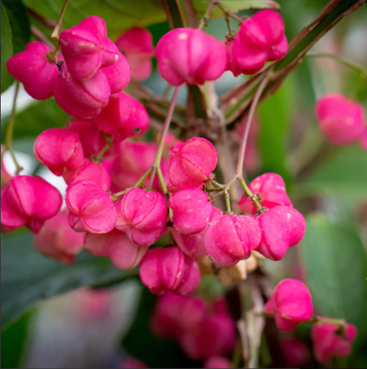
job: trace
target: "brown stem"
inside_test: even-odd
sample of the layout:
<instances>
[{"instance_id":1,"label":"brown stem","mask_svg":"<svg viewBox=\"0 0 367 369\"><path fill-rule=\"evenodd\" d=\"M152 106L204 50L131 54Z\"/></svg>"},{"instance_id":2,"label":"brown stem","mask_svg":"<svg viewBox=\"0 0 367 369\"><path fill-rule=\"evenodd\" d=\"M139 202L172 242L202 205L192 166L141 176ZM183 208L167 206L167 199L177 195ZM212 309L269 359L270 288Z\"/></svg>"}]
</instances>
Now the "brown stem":
<instances>
[{"instance_id":1,"label":"brown stem","mask_svg":"<svg viewBox=\"0 0 367 369\"><path fill-rule=\"evenodd\" d=\"M205 25L206 27L208 20L209 22L210 16L211 14L215 4L216 4L216 0L211 0L208 8L204 16L201 20L199 24L198 29L201 30Z\"/></svg>"},{"instance_id":2,"label":"brown stem","mask_svg":"<svg viewBox=\"0 0 367 369\"><path fill-rule=\"evenodd\" d=\"M38 21L44 25L48 28L52 30L56 27L56 23L54 21L47 18L43 16L34 10L30 8L27 7L27 10L31 17Z\"/></svg>"},{"instance_id":3,"label":"brown stem","mask_svg":"<svg viewBox=\"0 0 367 369\"><path fill-rule=\"evenodd\" d=\"M51 39L52 38L59 40L59 38L61 30L62 22L65 15L65 13L69 4L71 0L65 0L65 2L62 9L58 19L55 27L51 35Z\"/></svg>"},{"instance_id":4,"label":"brown stem","mask_svg":"<svg viewBox=\"0 0 367 369\"><path fill-rule=\"evenodd\" d=\"M33 36L51 48L52 50L55 49L55 45L50 41L44 33L35 26L33 25L31 25L31 32Z\"/></svg>"}]
</instances>

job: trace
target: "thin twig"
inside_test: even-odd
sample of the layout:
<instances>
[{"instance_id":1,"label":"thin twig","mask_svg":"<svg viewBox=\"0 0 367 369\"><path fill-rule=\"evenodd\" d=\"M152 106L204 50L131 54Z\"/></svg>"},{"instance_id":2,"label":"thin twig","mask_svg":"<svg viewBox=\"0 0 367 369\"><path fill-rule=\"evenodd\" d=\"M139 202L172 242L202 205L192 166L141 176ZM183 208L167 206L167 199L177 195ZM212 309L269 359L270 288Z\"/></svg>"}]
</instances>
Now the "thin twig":
<instances>
[{"instance_id":1,"label":"thin twig","mask_svg":"<svg viewBox=\"0 0 367 369\"><path fill-rule=\"evenodd\" d=\"M52 49L56 48L55 47L55 46L47 37L44 33L35 26L33 25L31 25L31 32L34 37L48 46Z\"/></svg>"},{"instance_id":2,"label":"thin twig","mask_svg":"<svg viewBox=\"0 0 367 369\"><path fill-rule=\"evenodd\" d=\"M47 18L43 16L31 8L28 8L27 6L27 10L30 15L36 20L43 24L44 25L48 28L52 30L56 27L56 23L54 21Z\"/></svg>"},{"instance_id":3,"label":"thin twig","mask_svg":"<svg viewBox=\"0 0 367 369\"><path fill-rule=\"evenodd\" d=\"M58 19L55 27L51 35L51 38L54 38L58 40L60 35L62 23L64 17L68 6L71 0L65 0L65 2L62 9Z\"/></svg>"}]
</instances>

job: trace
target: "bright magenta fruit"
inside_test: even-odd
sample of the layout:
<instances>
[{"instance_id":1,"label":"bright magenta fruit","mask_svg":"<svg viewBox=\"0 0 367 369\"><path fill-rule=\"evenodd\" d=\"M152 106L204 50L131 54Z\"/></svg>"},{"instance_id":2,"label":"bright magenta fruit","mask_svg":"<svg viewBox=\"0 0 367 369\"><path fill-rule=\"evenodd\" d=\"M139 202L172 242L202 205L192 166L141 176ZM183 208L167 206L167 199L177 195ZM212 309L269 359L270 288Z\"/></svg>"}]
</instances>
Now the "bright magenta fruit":
<instances>
[{"instance_id":1,"label":"bright magenta fruit","mask_svg":"<svg viewBox=\"0 0 367 369\"><path fill-rule=\"evenodd\" d=\"M201 85L206 81L212 81L217 79L225 72L227 65L227 52L225 47L220 41L198 29L188 28L177 28L170 31L161 38L156 47L156 55L158 63L158 69L162 77L171 85L178 86L184 83Z\"/></svg>"},{"instance_id":2,"label":"bright magenta fruit","mask_svg":"<svg viewBox=\"0 0 367 369\"><path fill-rule=\"evenodd\" d=\"M8 230L15 229L25 226L35 233L38 233L46 220L55 216L60 210L62 203L62 197L57 189L40 177L24 175L15 175L10 181L8 185L2 194L1 199L1 226Z\"/></svg>"},{"instance_id":3,"label":"bright magenta fruit","mask_svg":"<svg viewBox=\"0 0 367 369\"><path fill-rule=\"evenodd\" d=\"M177 247L166 247L164 248L157 248L149 250L141 262L139 272L142 283L150 289L151 293L156 294L162 294L167 291L170 291L179 295L186 295L195 291L199 284L200 280L200 273L199 268L194 259L191 258L186 255Z\"/></svg>"},{"instance_id":4,"label":"bright magenta fruit","mask_svg":"<svg viewBox=\"0 0 367 369\"><path fill-rule=\"evenodd\" d=\"M117 215L115 205L112 200L111 194L103 190L101 186L95 182L86 180L82 180L71 185L67 189L65 198L66 204L70 212L69 215L69 224L75 231L95 233L105 233L109 232L115 227Z\"/></svg>"},{"instance_id":5,"label":"bright magenta fruit","mask_svg":"<svg viewBox=\"0 0 367 369\"><path fill-rule=\"evenodd\" d=\"M233 366L231 362L224 356L212 356L205 360L205 361L203 365L203 368L233 368Z\"/></svg>"},{"instance_id":6,"label":"bright magenta fruit","mask_svg":"<svg viewBox=\"0 0 367 369\"><path fill-rule=\"evenodd\" d=\"M47 99L53 96L53 85L59 73L58 68L54 62L48 59L47 54L51 52L50 48L41 42L33 41L26 45L24 51L13 56L8 60L6 65L7 69L12 76L17 79L23 84L26 91L30 96L37 100L42 100Z\"/></svg>"},{"instance_id":7,"label":"bright magenta fruit","mask_svg":"<svg viewBox=\"0 0 367 369\"><path fill-rule=\"evenodd\" d=\"M288 206L292 207L292 204L287 194L285 184L283 178L277 174L273 173L265 173L256 178L249 184L249 188L254 194L258 194L261 200L261 205L264 207L271 208L278 205L283 206ZM250 198L243 194L238 204L241 211L245 213L251 214L255 214L258 208L254 204Z\"/></svg>"},{"instance_id":8,"label":"bright magenta fruit","mask_svg":"<svg viewBox=\"0 0 367 369\"><path fill-rule=\"evenodd\" d=\"M312 297L306 285L299 281L294 279L285 279L276 286L271 297L265 305L264 309L266 313L274 316L277 327L281 330L286 331L290 331L294 329L302 322L307 321L312 317L313 313Z\"/></svg>"}]
</instances>

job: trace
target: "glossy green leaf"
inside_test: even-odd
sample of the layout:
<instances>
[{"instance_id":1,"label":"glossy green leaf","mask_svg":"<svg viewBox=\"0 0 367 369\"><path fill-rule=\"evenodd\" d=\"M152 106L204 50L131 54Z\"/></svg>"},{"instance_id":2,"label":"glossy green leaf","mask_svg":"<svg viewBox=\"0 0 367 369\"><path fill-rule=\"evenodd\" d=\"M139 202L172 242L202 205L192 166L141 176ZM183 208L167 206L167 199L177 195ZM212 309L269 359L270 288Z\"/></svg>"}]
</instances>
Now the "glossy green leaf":
<instances>
[{"instance_id":1,"label":"glossy green leaf","mask_svg":"<svg viewBox=\"0 0 367 369\"><path fill-rule=\"evenodd\" d=\"M259 112L261 123L261 128L259 140L259 144L263 169L264 172L274 172L280 174L289 185L290 181L290 174L286 164L287 142L294 110L296 96L294 85L294 80L290 77L277 92L259 106Z\"/></svg>"},{"instance_id":2,"label":"glossy green leaf","mask_svg":"<svg viewBox=\"0 0 367 369\"><path fill-rule=\"evenodd\" d=\"M13 0L2 0L2 4L5 6L9 20L12 34L13 54L16 54L23 51L27 43L30 42L31 34L30 25L27 11L22 1L20 0L15 1Z\"/></svg>"},{"instance_id":3,"label":"glossy green leaf","mask_svg":"<svg viewBox=\"0 0 367 369\"><path fill-rule=\"evenodd\" d=\"M367 257L366 250L355 227L347 223L331 221L322 215L312 215L307 220L307 229L306 234L299 248L301 255L301 260L305 268L307 279L307 284L313 297L313 302L317 313L332 317L344 319L348 322L354 324L358 327L358 340L360 344L367 336L367 310L365 304L367 300Z\"/></svg>"},{"instance_id":4,"label":"glossy green leaf","mask_svg":"<svg viewBox=\"0 0 367 369\"><path fill-rule=\"evenodd\" d=\"M7 10L3 3L1 3L1 92L3 92L13 83L13 79L9 73L7 72L6 65L7 60L12 56L13 51L12 38L12 34L8 15L7 14Z\"/></svg>"},{"instance_id":5,"label":"glossy green leaf","mask_svg":"<svg viewBox=\"0 0 367 369\"><path fill-rule=\"evenodd\" d=\"M305 194L317 194L325 196L341 195L353 198L367 198L367 154L357 145L346 147L339 147L335 148L326 160L322 161L310 174L295 185L295 189Z\"/></svg>"},{"instance_id":6,"label":"glossy green leaf","mask_svg":"<svg viewBox=\"0 0 367 369\"><path fill-rule=\"evenodd\" d=\"M1 364L3 368L17 368L22 367L22 360L24 356L27 341L29 333L30 326L30 322L33 315L33 309L22 316L16 321L1 332Z\"/></svg>"},{"instance_id":7,"label":"glossy green leaf","mask_svg":"<svg viewBox=\"0 0 367 369\"><path fill-rule=\"evenodd\" d=\"M31 309L39 302L84 286L98 287L120 283L126 279L136 275L136 271L121 271L114 267L108 258L96 257L83 252L71 266L65 266L41 255L33 248L32 235L27 231L22 233L10 236L2 237L1 244L1 288L2 296L1 323L2 329L23 314Z\"/></svg>"},{"instance_id":8,"label":"glossy green leaf","mask_svg":"<svg viewBox=\"0 0 367 369\"><path fill-rule=\"evenodd\" d=\"M42 101L38 101L28 107L16 115L14 131L14 139L31 138L37 137L40 133L46 129L56 127L63 127L67 121L68 115L61 109L53 98ZM1 127L1 133L2 143L5 138L5 134L7 126L7 121L3 121Z\"/></svg>"}]
</instances>

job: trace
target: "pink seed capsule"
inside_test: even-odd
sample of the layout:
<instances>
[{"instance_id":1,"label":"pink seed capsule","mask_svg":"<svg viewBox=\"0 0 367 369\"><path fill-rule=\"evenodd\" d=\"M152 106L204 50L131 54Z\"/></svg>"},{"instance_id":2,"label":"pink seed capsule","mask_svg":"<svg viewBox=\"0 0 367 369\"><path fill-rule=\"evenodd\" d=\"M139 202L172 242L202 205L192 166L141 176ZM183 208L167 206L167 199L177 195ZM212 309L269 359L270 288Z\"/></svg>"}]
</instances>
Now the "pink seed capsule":
<instances>
[{"instance_id":1,"label":"pink seed capsule","mask_svg":"<svg viewBox=\"0 0 367 369\"><path fill-rule=\"evenodd\" d=\"M302 341L297 338L293 337L284 338L280 341L282 353L286 363L287 367L301 367L309 361L310 357L310 352L308 346Z\"/></svg>"},{"instance_id":2,"label":"pink seed capsule","mask_svg":"<svg viewBox=\"0 0 367 369\"><path fill-rule=\"evenodd\" d=\"M8 185L2 194L1 199L1 226L9 230L13 230L25 226L35 233L38 233L46 220L55 216L60 210L62 203L62 197L57 189L43 179L39 177L24 175L15 175L10 181Z\"/></svg>"},{"instance_id":3,"label":"pink seed capsule","mask_svg":"<svg viewBox=\"0 0 367 369\"><path fill-rule=\"evenodd\" d=\"M185 235L189 235L203 231L207 226L213 215L213 207L207 195L201 189L188 189L186 190L182 190L175 193L169 198L169 205L173 212L172 222L173 224L173 228L178 232Z\"/></svg>"},{"instance_id":4,"label":"pink seed capsule","mask_svg":"<svg viewBox=\"0 0 367 369\"><path fill-rule=\"evenodd\" d=\"M44 100L53 96L53 85L59 73L59 71L55 63L48 58L47 54L51 52L50 48L41 42L33 41L26 45L24 51L13 56L8 60L6 65L7 69L12 76L17 79L23 84L26 91L30 96L37 100ZM57 54L55 59L63 58Z\"/></svg>"},{"instance_id":5,"label":"pink seed capsule","mask_svg":"<svg viewBox=\"0 0 367 369\"><path fill-rule=\"evenodd\" d=\"M265 305L263 310L267 313L275 317L275 323L280 330L286 331L290 331L294 329L302 322L307 321L312 317L313 313L312 297L306 285L299 281L294 279L285 279L276 286L271 297Z\"/></svg>"},{"instance_id":6,"label":"pink seed capsule","mask_svg":"<svg viewBox=\"0 0 367 369\"><path fill-rule=\"evenodd\" d=\"M79 139L82 145L84 153L87 158L92 158L90 157L95 156L106 146L107 142L106 139L102 133L95 127L91 121L85 121L72 121L69 126L69 130L75 132L79 135Z\"/></svg>"},{"instance_id":7,"label":"pink seed capsule","mask_svg":"<svg viewBox=\"0 0 367 369\"><path fill-rule=\"evenodd\" d=\"M64 63L61 67L61 74L54 80L53 90L56 102L66 113L77 119L90 119L99 114L109 101L111 92L110 85L104 73L99 70L90 78L85 80L79 80L72 77L69 73Z\"/></svg>"},{"instance_id":8,"label":"pink seed capsule","mask_svg":"<svg viewBox=\"0 0 367 369\"><path fill-rule=\"evenodd\" d=\"M360 146L361 146L363 150L367 151L367 126L365 126L360 137Z\"/></svg>"},{"instance_id":9,"label":"pink seed capsule","mask_svg":"<svg viewBox=\"0 0 367 369\"><path fill-rule=\"evenodd\" d=\"M133 186L152 165L157 151L157 145L153 143L149 143L141 141L138 142L126 140L121 142L116 149L116 156L113 161L111 175L113 184L120 191ZM166 180L168 163L166 159L162 158L161 165L163 176ZM153 188L158 191L161 190L159 180L156 175L153 184ZM142 187L148 187L150 176L143 183ZM139 161L135 159L139 157Z\"/></svg>"},{"instance_id":10,"label":"pink seed capsule","mask_svg":"<svg viewBox=\"0 0 367 369\"><path fill-rule=\"evenodd\" d=\"M261 205L264 207L271 208L278 205L283 206L287 206L291 207L293 206L287 194L285 184L283 178L277 174L273 173L266 173L256 178L249 184L249 188L254 194L258 194L261 199ZM238 204L241 211L245 213L251 214L255 214L258 208L254 204L250 198L243 194Z\"/></svg>"},{"instance_id":11,"label":"pink seed capsule","mask_svg":"<svg viewBox=\"0 0 367 369\"><path fill-rule=\"evenodd\" d=\"M158 241L162 234L166 226L168 213L166 201L160 193L137 188L133 188L126 193L121 201L117 205L118 219L116 224L116 228L126 233L131 240L139 246L144 247L148 247Z\"/></svg>"},{"instance_id":12,"label":"pink seed capsule","mask_svg":"<svg viewBox=\"0 0 367 369\"><path fill-rule=\"evenodd\" d=\"M69 214L69 224L76 232L105 233L109 232L115 227L117 215L115 205L112 201L111 195L103 189L100 185L95 182L86 180L82 180L71 185L67 188L65 200L70 213Z\"/></svg>"},{"instance_id":13,"label":"pink seed capsule","mask_svg":"<svg viewBox=\"0 0 367 369\"><path fill-rule=\"evenodd\" d=\"M108 67L102 69L102 71L105 75L109 83L111 90L111 94L117 93L126 88L130 81L131 77L131 69L127 59L121 52L118 52L118 60L112 65Z\"/></svg>"},{"instance_id":14,"label":"pink seed capsule","mask_svg":"<svg viewBox=\"0 0 367 369\"><path fill-rule=\"evenodd\" d=\"M352 350L352 344L357 335L357 328L351 324L346 325L345 334L338 333L339 326L334 324L321 324L315 323L312 327L311 335L313 342L313 349L315 356L319 363L323 364L327 364L333 359L339 357L346 357L350 355Z\"/></svg>"},{"instance_id":15,"label":"pink seed capsule","mask_svg":"<svg viewBox=\"0 0 367 369\"><path fill-rule=\"evenodd\" d=\"M79 134L68 129L56 128L52 128L44 131L36 138L34 145L34 156L41 164L49 168L51 172L58 176L62 175L66 172L79 168L84 162L84 154L82 145L79 139Z\"/></svg>"},{"instance_id":16,"label":"pink seed capsule","mask_svg":"<svg viewBox=\"0 0 367 369\"><path fill-rule=\"evenodd\" d=\"M257 251L267 258L276 261L281 260L285 255L289 247L296 246L302 239L306 230L306 224L303 215L295 209L285 206L276 206L267 211L254 219L257 219L262 233L262 239Z\"/></svg>"},{"instance_id":17,"label":"pink seed capsule","mask_svg":"<svg viewBox=\"0 0 367 369\"><path fill-rule=\"evenodd\" d=\"M205 235L204 243L207 254L221 267L229 267L235 265L241 260L247 259L250 255L250 252L258 247L261 241L261 231L256 221L250 217L244 216L237 216L228 214L215 221L210 223Z\"/></svg>"},{"instance_id":18,"label":"pink seed capsule","mask_svg":"<svg viewBox=\"0 0 367 369\"><path fill-rule=\"evenodd\" d=\"M210 142L203 138L195 137L183 143L178 143L170 149L170 164L168 170L168 175L170 183L177 188L182 189L201 187L205 181L209 178L212 172L215 168L218 162L218 155L216 149Z\"/></svg>"},{"instance_id":19,"label":"pink seed capsule","mask_svg":"<svg viewBox=\"0 0 367 369\"><path fill-rule=\"evenodd\" d=\"M54 217L46 221L38 234L34 236L34 244L36 249L41 253L47 256L55 259L64 264L72 264L74 261L77 254L82 250L84 243L85 235L84 233L76 232L70 227L68 220L68 214L67 210L63 210Z\"/></svg>"},{"instance_id":20,"label":"pink seed capsule","mask_svg":"<svg viewBox=\"0 0 367 369\"><path fill-rule=\"evenodd\" d=\"M239 31L235 37L233 44L232 54L234 61L238 68L242 68L245 74L253 74L262 69L266 61L273 61L281 59L285 56L288 50L288 43L284 33L284 22L280 14L272 10L263 10L258 12L252 17L242 23Z\"/></svg>"},{"instance_id":21,"label":"pink seed capsule","mask_svg":"<svg viewBox=\"0 0 367 369\"><path fill-rule=\"evenodd\" d=\"M212 356L220 355L225 355L233 351L236 340L236 332L234 322L228 314L213 314L205 317L199 326L195 329L191 331L188 331L180 337L180 343L183 350L187 356L194 360L202 360Z\"/></svg>"},{"instance_id":22,"label":"pink seed capsule","mask_svg":"<svg viewBox=\"0 0 367 369\"><path fill-rule=\"evenodd\" d=\"M177 244L184 253L189 256L195 259L202 257L206 254L204 243L204 239L206 231L208 226L205 229L197 233L190 235L181 234L174 229L172 229L172 234ZM213 206L213 213L212 217L211 222L221 218L223 214L221 210Z\"/></svg>"},{"instance_id":23,"label":"pink seed capsule","mask_svg":"<svg viewBox=\"0 0 367 369\"><path fill-rule=\"evenodd\" d=\"M111 183L111 179L110 175L104 166L91 161L86 158L82 166L74 170L64 173L63 177L65 181L69 186L75 183L83 180L92 181L100 185L104 190L109 190Z\"/></svg>"},{"instance_id":24,"label":"pink seed capsule","mask_svg":"<svg viewBox=\"0 0 367 369\"><path fill-rule=\"evenodd\" d=\"M131 67L131 73L133 78L137 80L145 80L150 76L152 69L152 59L155 53L152 34L144 28L135 27L128 30L124 33L116 40L116 44L119 50L124 53Z\"/></svg>"},{"instance_id":25,"label":"pink seed capsule","mask_svg":"<svg viewBox=\"0 0 367 369\"><path fill-rule=\"evenodd\" d=\"M87 233L85 241L85 249L97 256L106 256L110 258L112 262L118 269L125 270L130 270L136 267L140 262L147 250L146 248L142 248L133 243L126 235L126 234L114 228L112 231L104 234L99 234Z\"/></svg>"},{"instance_id":26,"label":"pink seed capsule","mask_svg":"<svg viewBox=\"0 0 367 369\"><path fill-rule=\"evenodd\" d=\"M147 112L141 103L134 98L122 92L111 96L110 100L107 106L103 109L101 113L92 120L98 129L114 137L115 141L118 142L126 138L131 137L140 136L147 131L149 124L149 117Z\"/></svg>"},{"instance_id":27,"label":"pink seed capsule","mask_svg":"<svg viewBox=\"0 0 367 369\"><path fill-rule=\"evenodd\" d=\"M143 284L150 289L151 293L159 295L167 291L170 291L179 295L186 295L195 291L200 281L200 273L199 268L194 259L187 256L177 247L168 247L164 248L157 248L149 250L140 264L139 273Z\"/></svg>"},{"instance_id":28,"label":"pink seed capsule","mask_svg":"<svg viewBox=\"0 0 367 369\"><path fill-rule=\"evenodd\" d=\"M180 296L167 292L158 298L154 313L151 322L151 328L155 334L161 337L178 339L186 332L197 328L197 327L209 312L208 306L202 298L193 296Z\"/></svg>"},{"instance_id":29,"label":"pink seed capsule","mask_svg":"<svg viewBox=\"0 0 367 369\"><path fill-rule=\"evenodd\" d=\"M315 114L319 122L320 131L325 135L330 142L336 145L347 145L359 139L362 133L364 126L364 110L361 104L349 100L342 95L334 93L325 95L317 101L315 108Z\"/></svg>"},{"instance_id":30,"label":"pink seed capsule","mask_svg":"<svg viewBox=\"0 0 367 369\"><path fill-rule=\"evenodd\" d=\"M114 43L107 39L107 30L106 25L103 19L97 16L92 16L85 19L76 26L61 32L60 37L60 45L62 53L69 70L70 75L77 79L84 80L92 77L102 65L106 67L116 62L118 57L118 50Z\"/></svg>"},{"instance_id":31,"label":"pink seed capsule","mask_svg":"<svg viewBox=\"0 0 367 369\"><path fill-rule=\"evenodd\" d=\"M203 365L203 368L233 368L233 366L232 364L226 357L222 356L212 356L205 360L205 361Z\"/></svg>"},{"instance_id":32,"label":"pink seed capsule","mask_svg":"<svg viewBox=\"0 0 367 369\"><path fill-rule=\"evenodd\" d=\"M186 28L177 28L170 31L161 38L156 47L156 55L158 63L158 69L162 77L171 85L178 86L184 83L201 85L206 81L212 81L217 79L225 72L227 65L227 52L225 47L220 41L198 29Z\"/></svg>"}]
</instances>

